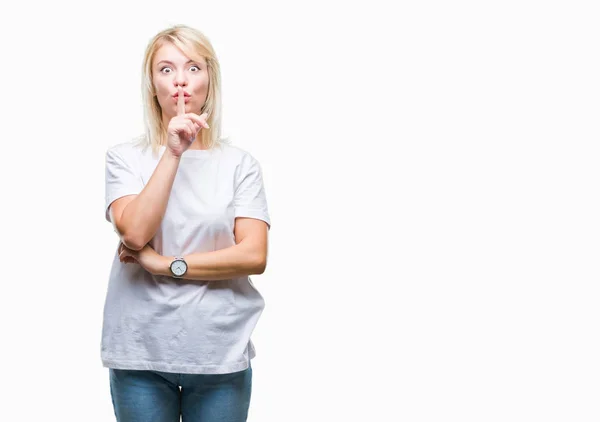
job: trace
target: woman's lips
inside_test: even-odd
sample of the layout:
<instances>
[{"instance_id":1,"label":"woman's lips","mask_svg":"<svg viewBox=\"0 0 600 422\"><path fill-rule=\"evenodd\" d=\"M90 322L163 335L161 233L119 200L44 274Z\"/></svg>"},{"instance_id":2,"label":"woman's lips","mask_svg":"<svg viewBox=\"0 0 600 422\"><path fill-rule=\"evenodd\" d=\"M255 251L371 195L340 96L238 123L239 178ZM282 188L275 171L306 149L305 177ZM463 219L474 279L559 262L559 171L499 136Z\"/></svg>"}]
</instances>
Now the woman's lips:
<instances>
[{"instance_id":1,"label":"woman's lips","mask_svg":"<svg viewBox=\"0 0 600 422\"><path fill-rule=\"evenodd\" d=\"M191 97L189 96L184 96L184 102L187 103L188 103ZM173 96L173 99L176 104L178 100L178 95L174 95L176 96Z\"/></svg>"}]
</instances>

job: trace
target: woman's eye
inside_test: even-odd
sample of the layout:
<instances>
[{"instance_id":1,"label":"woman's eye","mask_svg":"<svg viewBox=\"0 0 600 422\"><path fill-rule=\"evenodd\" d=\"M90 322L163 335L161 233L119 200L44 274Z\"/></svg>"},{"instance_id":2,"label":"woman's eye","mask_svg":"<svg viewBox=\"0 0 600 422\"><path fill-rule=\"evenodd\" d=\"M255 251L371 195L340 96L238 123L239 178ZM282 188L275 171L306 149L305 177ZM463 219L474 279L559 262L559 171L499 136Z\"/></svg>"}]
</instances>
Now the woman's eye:
<instances>
[{"instance_id":1,"label":"woman's eye","mask_svg":"<svg viewBox=\"0 0 600 422\"><path fill-rule=\"evenodd\" d=\"M163 73L167 74L172 72L172 68L166 66L162 68L161 67L160 72ZM190 70L192 70L195 72L200 71L200 69L198 66L194 65L190 67Z\"/></svg>"}]
</instances>

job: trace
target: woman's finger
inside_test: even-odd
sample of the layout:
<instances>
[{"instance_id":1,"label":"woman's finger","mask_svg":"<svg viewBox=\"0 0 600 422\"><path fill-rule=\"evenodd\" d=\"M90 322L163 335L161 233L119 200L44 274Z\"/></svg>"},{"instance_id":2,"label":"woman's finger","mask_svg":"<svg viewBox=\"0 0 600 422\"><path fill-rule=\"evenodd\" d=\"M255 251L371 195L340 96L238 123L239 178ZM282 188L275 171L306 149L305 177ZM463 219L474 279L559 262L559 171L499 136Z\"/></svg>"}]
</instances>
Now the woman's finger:
<instances>
[{"instance_id":1,"label":"woman's finger","mask_svg":"<svg viewBox=\"0 0 600 422\"><path fill-rule=\"evenodd\" d=\"M124 247L119 254L119 258L122 262L124 258L128 256L131 256L131 253Z\"/></svg>"},{"instance_id":2,"label":"woman's finger","mask_svg":"<svg viewBox=\"0 0 600 422\"><path fill-rule=\"evenodd\" d=\"M137 262L136 258L132 255L128 254L125 250L124 252L120 254L119 258L121 262L126 263L135 263Z\"/></svg>"},{"instance_id":3,"label":"woman's finger","mask_svg":"<svg viewBox=\"0 0 600 422\"><path fill-rule=\"evenodd\" d=\"M196 129L193 123L193 121L187 120L185 123L187 127L189 130L190 134L189 138L194 140L197 133Z\"/></svg>"},{"instance_id":4,"label":"woman's finger","mask_svg":"<svg viewBox=\"0 0 600 422\"><path fill-rule=\"evenodd\" d=\"M210 127L207 122L208 117L208 113L204 113L200 116L203 122L202 121L202 126L206 128L206 129L210 129Z\"/></svg>"},{"instance_id":5,"label":"woman's finger","mask_svg":"<svg viewBox=\"0 0 600 422\"><path fill-rule=\"evenodd\" d=\"M198 116L197 114L193 113L189 113L185 116L201 127L208 129L210 129L210 128L207 122L208 117L208 113L203 113L202 115Z\"/></svg>"},{"instance_id":6,"label":"woman's finger","mask_svg":"<svg viewBox=\"0 0 600 422\"><path fill-rule=\"evenodd\" d=\"M179 86L178 89L178 99L177 104L178 116L184 115L185 113L185 98L183 90L181 86Z\"/></svg>"}]
</instances>

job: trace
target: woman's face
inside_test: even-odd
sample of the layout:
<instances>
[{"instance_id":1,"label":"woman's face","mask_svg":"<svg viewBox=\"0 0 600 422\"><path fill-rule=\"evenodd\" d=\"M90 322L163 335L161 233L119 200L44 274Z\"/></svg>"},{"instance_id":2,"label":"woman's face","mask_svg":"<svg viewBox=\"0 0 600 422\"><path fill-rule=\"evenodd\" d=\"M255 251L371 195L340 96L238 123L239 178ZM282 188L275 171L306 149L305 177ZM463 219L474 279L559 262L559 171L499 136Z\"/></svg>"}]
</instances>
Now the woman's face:
<instances>
[{"instance_id":1,"label":"woman's face","mask_svg":"<svg viewBox=\"0 0 600 422\"><path fill-rule=\"evenodd\" d=\"M178 87L182 86L185 96L185 112L199 114L207 98L209 79L206 62L203 57L200 62L191 60L181 51L171 43L165 43L157 52L153 60L153 82L157 99L162 110L163 118L167 126L171 118L177 115Z\"/></svg>"}]
</instances>

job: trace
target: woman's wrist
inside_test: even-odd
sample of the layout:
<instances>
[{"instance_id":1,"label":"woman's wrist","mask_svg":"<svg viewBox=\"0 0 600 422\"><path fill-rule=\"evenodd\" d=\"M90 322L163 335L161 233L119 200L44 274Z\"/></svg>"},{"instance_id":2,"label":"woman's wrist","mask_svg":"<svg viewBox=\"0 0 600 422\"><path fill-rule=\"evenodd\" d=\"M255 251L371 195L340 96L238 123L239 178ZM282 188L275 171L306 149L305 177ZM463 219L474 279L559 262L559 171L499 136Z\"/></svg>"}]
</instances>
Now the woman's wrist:
<instances>
[{"instance_id":1,"label":"woman's wrist","mask_svg":"<svg viewBox=\"0 0 600 422\"><path fill-rule=\"evenodd\" d=\"M169 159L179 161L181 157L181 155L178 155L174 153L171 149L167 147L164 153L164 157L165 156Z\"/></svg>"},{"instance_id":2,"label":"woman's wrist","mask_svg":"<svg viewBox=\"0 0 600 422\"><path fill-rule=\"evenodd\" d=\"M174 257L170 257L158 255L155 263L152 270L152 274L158 276L172 276L170 269L170 265Z\"/></svg>"}]
</instances>

